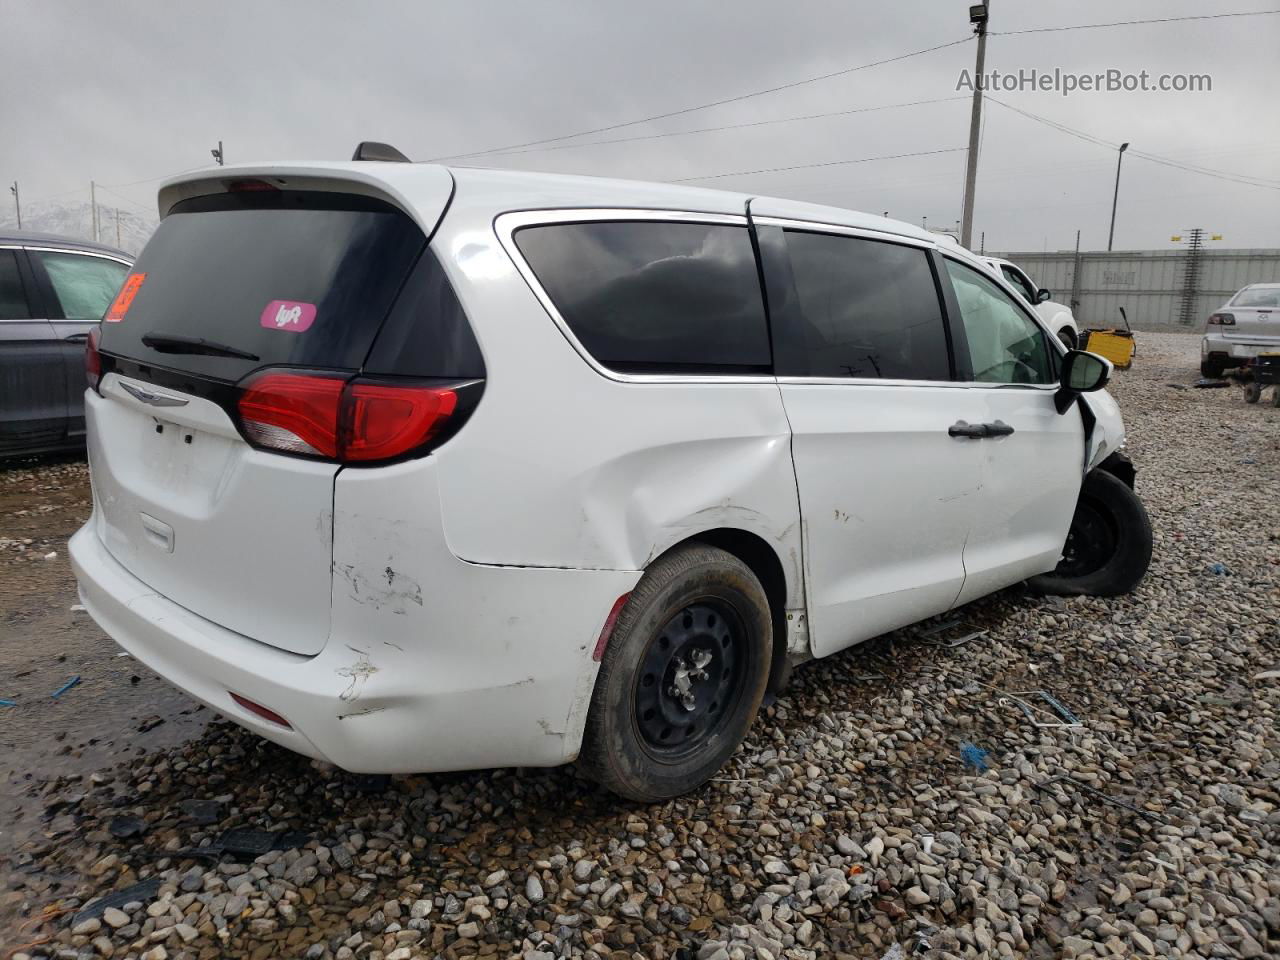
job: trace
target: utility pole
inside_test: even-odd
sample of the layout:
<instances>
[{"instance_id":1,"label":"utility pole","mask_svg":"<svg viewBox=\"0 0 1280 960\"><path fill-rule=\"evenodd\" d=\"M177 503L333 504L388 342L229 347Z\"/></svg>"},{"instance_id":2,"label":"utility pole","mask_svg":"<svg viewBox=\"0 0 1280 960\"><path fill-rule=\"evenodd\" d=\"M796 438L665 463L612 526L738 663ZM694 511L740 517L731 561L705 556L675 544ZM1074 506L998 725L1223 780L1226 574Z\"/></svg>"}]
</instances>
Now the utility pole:
<instances>
[{"instance_id":1,"label":"utility pole","mask_svg":"<svg viewBox=\"0 0 1280 960\"><path fill-rule=\"evenodd\" d=\"M990 0L984 2L970 7L970 21L974 25L978 37L969 141L967 155L966 176L963 203L961 242L966 249L971 245L979 141L981 125L983 75L985 66L985 53Z\"/></svg>"},{"instance_id":2,"label":"utility pole","mask_svg":"<svg viewBox=\"0 0 1280 960\"><path fill-rule=\"evenodd\" d=\"M218 166L224 165L223 142L219 139L217 148L210 151Z\"/></svg>"},{"instance_id":3,"label":"utility pole","mask_svg":"<svg viewBox=\"0 0 1280 960\"><path fill-rule=\"evenodd\" d=\"M14 197L16 217L17 219L17 228L21 229L22 226L20 205L19 188L18 182L15 180L11 185L10 189Z\"/></svg>"},{"instance_id":4,"label":"utility pole","mask_svg":"<svg viewBox=\"0 0 1280 960\"><path fill-rule=\"evenodd\" d=\"M121 245L120 211L118 207L115 210L116 240L116 245L118 249Z\"/></svg>"},{"instance_id":5,"label":"utility pole","mask_svg":"<svg viewBox=\"0 0 1280 960\"><path fill-rule=\"evenodd\" d=\"M93 238L94 242L99 242L100 235L99 226L99 218L98 207L96 201L96 184L92 179L90 183L91 193L91 198L92 216L91 218Z\"/></svg>"},{"instance_id":6,"label":"utility pole","mask_svg":"<svg viewBox=\"0 0 1280 960\"><path fill-rule=\"evenodd\" d=\"M1107 250L1112 251L1116 213L1118 198L1118 190L1120 179L1121 165L1123 154L1126 151L1130 144L1126 142L1119 147L1117 163L1117 168L1113 198L1113 204Z\"/></svg>"}]
</instances>

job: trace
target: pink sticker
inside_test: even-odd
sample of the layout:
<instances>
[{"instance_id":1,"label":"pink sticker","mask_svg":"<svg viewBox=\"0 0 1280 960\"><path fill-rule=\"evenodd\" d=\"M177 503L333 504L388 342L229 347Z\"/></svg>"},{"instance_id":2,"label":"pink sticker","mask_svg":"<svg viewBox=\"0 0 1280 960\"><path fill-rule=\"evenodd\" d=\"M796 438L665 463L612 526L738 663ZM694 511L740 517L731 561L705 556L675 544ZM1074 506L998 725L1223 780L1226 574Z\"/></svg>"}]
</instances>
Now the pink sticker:
<instances>
[{"instance_id":1,"label":"pink sticker","mask_svg":"<svg viewBox=\"0 0 1280 960\"><path fill-rule=\"evenodd\" d=\"M284 330L296 333L304 332L312 325L316 314L315 304L282 300L273 300L266 307L261 316L260 325L266 328Z\"/></svg>"}]
</instances>

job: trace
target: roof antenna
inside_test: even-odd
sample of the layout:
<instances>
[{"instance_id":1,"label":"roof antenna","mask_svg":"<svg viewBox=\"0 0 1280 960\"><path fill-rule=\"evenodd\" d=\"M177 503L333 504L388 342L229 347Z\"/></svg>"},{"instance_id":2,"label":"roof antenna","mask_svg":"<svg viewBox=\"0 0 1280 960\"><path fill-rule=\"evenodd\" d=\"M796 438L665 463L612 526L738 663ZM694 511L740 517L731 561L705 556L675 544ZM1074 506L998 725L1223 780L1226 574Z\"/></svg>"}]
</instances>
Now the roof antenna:
<instances>
[{"instance_id":1,"label":"roof antenna","mask_svg":"<svg viewBox=\"0 0 1280 960\"><path fill-rule=\"evenodd\" d=\"M409 158L397 149L389 144L372 141L362 141L353 152L352 161L410 162Z\"/></svg>"}]
</instances>

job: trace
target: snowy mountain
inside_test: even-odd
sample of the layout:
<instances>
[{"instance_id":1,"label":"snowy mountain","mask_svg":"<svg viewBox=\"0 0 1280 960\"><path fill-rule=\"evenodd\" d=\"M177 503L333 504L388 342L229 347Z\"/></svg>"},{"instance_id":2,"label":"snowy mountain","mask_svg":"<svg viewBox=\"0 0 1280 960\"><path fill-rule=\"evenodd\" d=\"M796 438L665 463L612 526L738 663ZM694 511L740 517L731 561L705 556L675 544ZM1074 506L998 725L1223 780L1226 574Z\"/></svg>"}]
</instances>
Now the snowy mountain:
<instances>
[{"instance_id":1,"label":"snowy mountain","mask_svg":"<svg viewBox=\"0 0 1280 960\"><path fill-rule=\"evenodd\" d=\"M22 229L48 233L84 240L93 240L91 203L83 201L64 201L48 200L22 204ZM134 255L140 252L158 223L158 217L148 217L135 210L99 202L99 242L122 249ZM0 228L15 228L16 223L14 212L10 209L0 214Z\"/></svg>"}]
</instances>

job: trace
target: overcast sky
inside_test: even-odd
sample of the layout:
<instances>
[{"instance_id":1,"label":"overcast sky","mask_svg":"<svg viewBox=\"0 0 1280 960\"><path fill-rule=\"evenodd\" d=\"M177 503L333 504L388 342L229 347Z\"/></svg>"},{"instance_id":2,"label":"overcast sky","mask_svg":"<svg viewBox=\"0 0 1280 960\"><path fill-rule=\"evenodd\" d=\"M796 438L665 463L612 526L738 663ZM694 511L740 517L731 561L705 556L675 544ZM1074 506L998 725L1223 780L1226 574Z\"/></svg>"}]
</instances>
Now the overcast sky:
<instances>
[{"instance_id":1,"label":"overcast sky","mask_svg":"<svg viewBox=\"0 0 1280 960\"><path fill-rule=\"evenodd\" d=\"M213 4L0 0L0 182L19 181L25 206L52 197L87 199L90 178L107 186L103 200L153 210L160 177L210 162L209 148L222 139L228 160L346 159L360 139L388 140L416 160L476 151L603 127L833 72L970 36L967 0L658 2L367 2L223 0ZM1168 248L1170 235L1197 224L1223 234L1222 247L1280 247L1280 15L1001 36L996 31L1275 7L1264 0L1036 0L993 0L987 68L1211 74L1212 93L999 92L998 99L1112 144L1229 174L1270 180L1273 189L1165 167L1131 153L1124 158L1115 247ZM469 159L469 163L658 180L959 148L967 145L970 102L956 82L974 63L975 42L594 137L612 139L956 97L964 99L683 136ZM987 105L980 159L974 230L992 250L1068 249L1081 229L1084 249L1105 248L1116 159L1115 149L1090 143L996 105ZM701 185L828 203L950 228L960 216L965 153L959 152L700 180Z\"/></svg>"}]
</instances>

